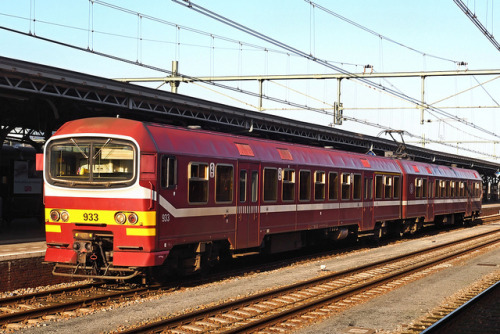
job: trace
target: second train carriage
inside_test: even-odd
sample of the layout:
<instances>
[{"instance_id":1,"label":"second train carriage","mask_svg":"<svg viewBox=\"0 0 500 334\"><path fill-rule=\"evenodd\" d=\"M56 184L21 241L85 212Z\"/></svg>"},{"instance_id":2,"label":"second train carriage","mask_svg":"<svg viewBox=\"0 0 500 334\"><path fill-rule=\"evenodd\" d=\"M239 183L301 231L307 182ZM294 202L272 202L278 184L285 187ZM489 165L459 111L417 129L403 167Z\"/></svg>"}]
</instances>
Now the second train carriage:
<instances>
[{"instance_id":1,"label":"second train carriage","mask_svg":"<svg viewBox=\"0 0 500 334\"><path fill-rule=\"evenodd\" d=\"M446 222L477 215L480 210L481 180L476 171L392 159L307 146L113 118L90 118L70 122L61 127L46 144L44 159L47 251L45 260L56 263L55 273L82 277L125 278L144 273L147 268L162 268L168 271L190 272L199 269L203 264L227 255L252 252L277 252L295 249L322 239L338 240L351 235L372 235L381 236L391 229L404 233L418 229L420 223L435 220Z\"/></svg>"}]
</instances>

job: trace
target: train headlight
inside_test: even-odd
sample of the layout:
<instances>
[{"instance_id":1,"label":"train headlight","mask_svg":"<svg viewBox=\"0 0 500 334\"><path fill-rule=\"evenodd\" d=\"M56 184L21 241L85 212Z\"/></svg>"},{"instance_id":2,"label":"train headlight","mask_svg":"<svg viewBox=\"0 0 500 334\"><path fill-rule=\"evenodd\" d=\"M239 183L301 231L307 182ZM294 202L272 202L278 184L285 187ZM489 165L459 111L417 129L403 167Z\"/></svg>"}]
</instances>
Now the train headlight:
<instances>
[{"instance_id":1,"label":"train headlight","mask_svg":"<svg viewBox=\"0 0 500 334\"><path fill-rule=\"evenodd\" d=\"M63 222L67 222L69 219L69 213L66 211L61 211L61 212L60 216Z\"/></svg>"},{"instance_id":2,"label":"train headlight","mask_svg":"<svg viewBox=\"0 0 500 334\"><path fill-rule=\"evenodd\" d=\"M130 224L134 224L134 225L138 222L138 218L137 214L133 213L130 213L128 216L128 220Z\"/></svg>"},{"instance_id":3,"label":"train headlight","mask_svg":"<svg viewBox=\"0 0 500 334\"><path fill-rule=\"evenodd\" d=\"M78 251L81 247L80 243L76 242L73 244L73 249L76 251Z\"/></svg>"},{"instance_id":4,"label":"train headlight","mask_svg":"<svg viewBox=\"0 0 500 334\"><path fill-rule=\"evenodd\" d=\"M50 215L50 219L53 221L59 221L60 217L60 215L59 211L55 210L51 210Z\"/></svg>"},{"instance_id":5,"label":"train headlight","mask_svg":"<svg viewBox=\"0 0 500 334\"><path fill-rule=\"evenodd\" d=\"M125 214L122 212L117 212L115 215L115 221L119 224L123 224L125 223L127 219Z\"/></svg>"}]
</instances>

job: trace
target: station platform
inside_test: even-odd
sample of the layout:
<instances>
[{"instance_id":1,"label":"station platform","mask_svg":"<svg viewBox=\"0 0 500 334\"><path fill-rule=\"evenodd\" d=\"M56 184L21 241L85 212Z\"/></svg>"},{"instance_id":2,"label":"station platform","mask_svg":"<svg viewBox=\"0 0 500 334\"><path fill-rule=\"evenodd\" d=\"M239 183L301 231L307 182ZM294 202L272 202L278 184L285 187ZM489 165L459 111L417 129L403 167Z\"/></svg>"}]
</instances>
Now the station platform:
<instances>
[{"instance_id":1,"label":"station platform","mask_svg":"<svg viewBox=\"0 0 500 334\"><path fill-rule=\"evenodd\" d=\"M14 291L18 289L34 288L40 286L58 283L62 280L55 280L51 272L53 267L43 263L46 249L44 225L39 219L32 218L28 219L14 219L8 224L0 224L0 292Z\"/></svg>"},{"instance_id":2,"label":"station platform","mask_svg":"<svg viewBox=\"0 0 500 334\"><path fill-rule=\"evenodd\" d=\"M482 209L481 214L483 216L487 216L491 215L500 214L500 203L498 202L494 202L496 203L487 203L482 205Z\"/></svg>"},{"instance_id":3,"label":"station platform","mask_svg":"<svg viewBox=\"0 0 500 334\"><path fill-rule=\"evenodd\" d=\"M0 262L16 259L30 257L39 257L45 255L45 239L44 224L37 219L33 218L27 219L13 219L8 225L4 224L0 226Z\"/></svg>"}]
</instances>

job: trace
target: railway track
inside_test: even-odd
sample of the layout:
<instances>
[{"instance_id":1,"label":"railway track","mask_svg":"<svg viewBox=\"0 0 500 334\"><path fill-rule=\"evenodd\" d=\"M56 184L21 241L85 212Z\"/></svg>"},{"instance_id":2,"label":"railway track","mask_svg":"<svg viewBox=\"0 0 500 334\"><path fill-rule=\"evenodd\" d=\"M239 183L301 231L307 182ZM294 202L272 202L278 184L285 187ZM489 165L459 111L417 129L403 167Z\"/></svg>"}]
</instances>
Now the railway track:
<instances>
[{"instance_id":1,"label":"railway track","mask_svg":"<svg viewBox=\"0 0 500 334\"><path fill-rule=\"evenodd\" d=\"M424 334L445 333L472 333L480 331L482 334L493 333L498 333L498 328L500 328L500 307L498 303L500 295L500 271L496 271L488 275L462 291L457 292L455 295L450 297L439 306L420 319L411 324L407 329L401 332L403 334L416 334L420 333Z\"/></svg>"},{"instance_id":2,"label":"railway track","mask_svg":"<svg viewBox=\"0 0 500 334\"><path fill-rule=\"evenodd\" d=\"M67 316L73 314L91 311L101 305L118 301L125 301L129 299L145 297L149 295L161 293L161 291L176 289L184 285L179 282L175 282L167 286L135 287L111 284L94 283L39 292L16 296L0 299L0 324L4 329L8 324L12 324L21 326L29 322L37 322L48 319ZM237 274L230 270L231 271L216 275L219 279ZM487 217L481 221L486 222L498 220L500 215L496 215ZM300 256L293 261L301 262L311 258L310 256ZM255 271L261 271L263 267L261 263L259 266L253 265ZM271 260L270 268L274 268L278 265ZM331 255L331 251L319 256L320 257ZM338 277L343 273L336 273L332 278ZM189 280L191 286L193 283L196 280ZM317 260L317 254L312 257ZM207 278L199 280L206 282ZM235 269L239 273L242 269ZM349 276L349 271L344 273ZM358 271L364 269L358 267ZM209 277L208 281L213 281Z\"/></svg>"},{"instance_id":3,"label":"railway track","mask_svg":"<svg viewBox=\"0 0 500 334\"><path fill-rule=\"evenodd\" d=\"M491 215L477 218L483 223L489 223L498 221L500 218L500 214L493 214L495 215Z\"/></svg>"},{"instance_id":4,"label":"railway track","mask_svg":"<svg viewBox=\"0 0 500 334\"><path fill-rule=\"evenodd\" d=\"M477 328L481 328L481 333L485 334L490 333L498 333L500 323L499 314L498 298L500 297L500 280L489 288L472 298L462 305L423 331L422 334L453 333L469 333L474 332Z\"/></svg>"},{"instance_id":5,"label":"railway track","mask_svg":"<svg viewBox=\"0 0 500 334\"><path fill-rule=\"evenodd\" d=\"M435 270L439 270L439 264L491 245L500 242L500 230L491 232L400 256L341 272L328 274L314 279L283 287L248 297L187 313L155 321L132 328L125 329L120 333L201 333L205 332L216 333L238 333L247 332L278 333L301 327L307 322L325 316L361 299L367 299L382 293L386 286L393 287L426 275Z\"/></svg>"},{"instance_id":6,"label":"railway track","mask_svg":"<svg viewBox=\"0 0 500 334\"><path fill-rule=\"evenodd\" d=\"M98 306L99 304L108 303L146 296L158 290L158 287L136 287L114 284L107 284L91 283L67 288L63 288L34 293L16 296L0 299L0 325L7 329L8 325L15 326L20 323L25 323L29 321L39 321L35 319L49 319L52 317L64 317L84 308L88 311Z\"/></svg>"}]
</instances>

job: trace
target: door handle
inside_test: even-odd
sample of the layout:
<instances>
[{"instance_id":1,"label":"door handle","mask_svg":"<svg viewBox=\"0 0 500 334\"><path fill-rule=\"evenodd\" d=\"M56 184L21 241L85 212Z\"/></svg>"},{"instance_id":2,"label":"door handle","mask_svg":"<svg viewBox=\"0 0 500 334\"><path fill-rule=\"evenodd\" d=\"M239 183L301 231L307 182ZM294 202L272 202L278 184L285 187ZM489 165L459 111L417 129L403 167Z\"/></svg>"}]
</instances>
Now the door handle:
<instances>
[{"instance_id":1,"label":"door handle","mask_svg":"<svg viewBox=\"0 0 500 334\"><path fill-rule=\"evenodd\" d=\"M149 181L151 193L150 200L150 204L149 208L150 210L153 209L154 205L153 206L153 201L154 187L151 181Z\"/></svg>"}]
</instances>

